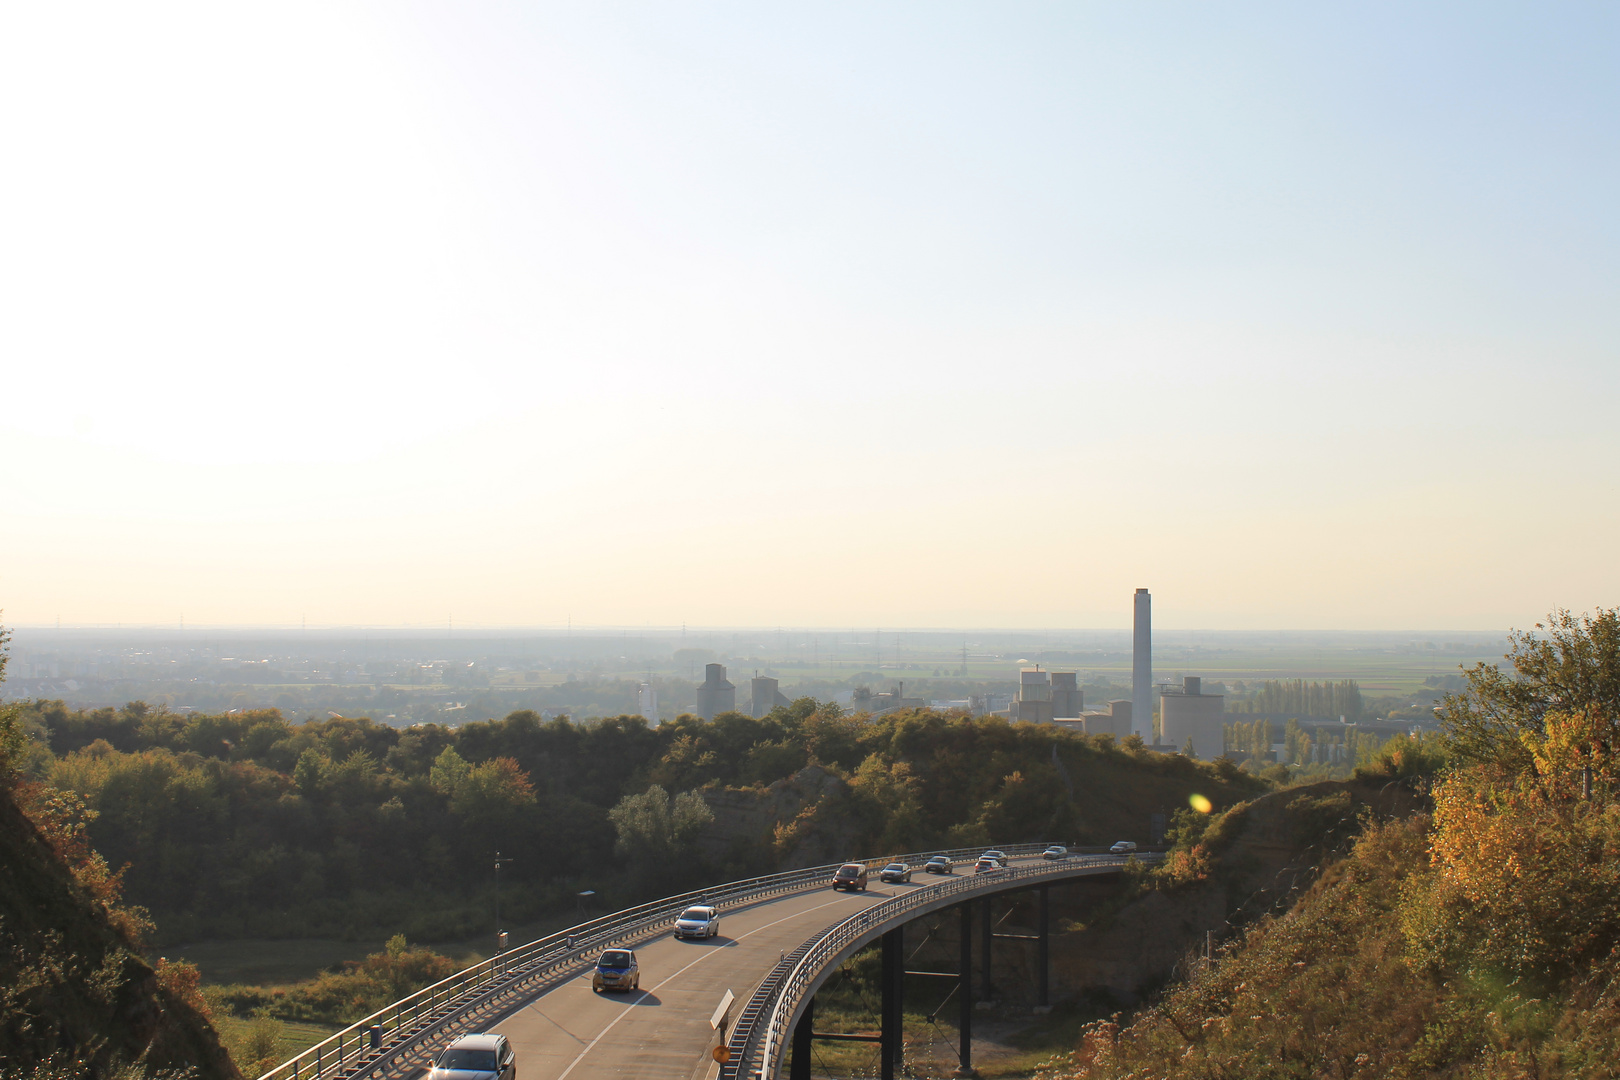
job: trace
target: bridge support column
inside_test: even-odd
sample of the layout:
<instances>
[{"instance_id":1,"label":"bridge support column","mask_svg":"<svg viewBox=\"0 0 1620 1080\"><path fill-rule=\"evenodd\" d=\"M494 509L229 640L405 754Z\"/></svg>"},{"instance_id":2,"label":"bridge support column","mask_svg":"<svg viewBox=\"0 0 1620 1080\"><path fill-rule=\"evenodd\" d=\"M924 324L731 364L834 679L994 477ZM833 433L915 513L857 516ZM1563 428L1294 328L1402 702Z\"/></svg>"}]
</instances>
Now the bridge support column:
<instances>
[{"instance_id":1,"label":"bridge support column","mask_svg":"<svg viewBox=\"0 0 1620 1080\"><path fill-rule=\"evenodd\" d=\"M811 1080L812 1043L815 1006L815 1000L813 994L805 1007L804 1013L794 1029L792 1044L792 1058L789 1076L791 1080Z\"/></svg>"},{"instance_id":2,"label":"bridge support column","mask_svg":"<svg viewBox=\"0 0 1620 1080\"><path fill-rule=\"evenodd\" d=\"M981 1000L990 1001L994 998L992 975L993 900L987 896L980 901L981 909L981 931L980 954L981 980Z\"/></svg>"},{"instance_id":3,"label":"bridge support column","mask_svg":"<svg viewBox=\"0 0 1620 1080\"><path fill-rule=\"evenodd\" d=\"M972 904L970 900L960 905L960 945L958 994L959 998L959 1059L958 1076L972 1076L974 1072L972 1064L972 1030L973 1008L972 981Z\"/></svg>"},{"instance_id":4,"label":"bridge support column","mask_svg":"<svg viewBox=\"0 0 1620 1080\"><path fill-rule=\"evenodd\" d=\"M903 1064L904 988L905 965L904 942L904 929L903 925L885 933L882 938L882 994L881 1011L880 1074L881 1080L894 1080L900 1073Z\"/></svg>"},{"instance_id":5,"label":"bridge support column","mask_svg":"<svg viewBox=\"0 0 1620 1080\"><path fill-rule=\"evenodd\" d=\"M1038 888L1038 916L1037 973L1038 1005L1047 1008L1050 1004L1049 967L1049 919L1050 913L1049 886L1043 885Z\"/></svg>"}]
</instances>

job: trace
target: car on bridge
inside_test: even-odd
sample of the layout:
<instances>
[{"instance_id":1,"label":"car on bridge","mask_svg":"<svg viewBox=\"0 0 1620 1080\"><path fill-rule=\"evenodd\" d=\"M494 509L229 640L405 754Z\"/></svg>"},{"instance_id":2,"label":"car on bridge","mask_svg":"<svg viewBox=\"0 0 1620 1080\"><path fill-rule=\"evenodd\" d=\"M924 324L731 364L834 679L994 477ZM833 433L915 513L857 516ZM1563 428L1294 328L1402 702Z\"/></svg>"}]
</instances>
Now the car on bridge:
<instances>
[{"instance_id":1,"label":"car on bridge","mask_svg":"<svg viewBox=\"0 0 1620 1080\"><path fill-rule=\"evenodd\" d=\"M936 856L929 859L924 866L924 872L932 874L954 874L954 863L947 856Z\"/></svg>"},{"instance_id":2,"label":"car on bridge","mask_svg":"<svg viewBox=\"0 0 1620 1080\"><path fill-rule=\"evenodd\" d=\"M1043 858L1049 860L1057 860L1069 858L1069 853L1067 848L1061 845L1051 845L1044 850L1042 854Z\"/></svg>"},{"instance_id":3,"label":"car on bridge","mask_svg":"<svg viewBox=\"0 0 1620 1080\"><path fill-rule=\"evenodd\" d=\"M1135 842L1129 841L1118 841L1109 848L1111 854L1128 854L1136 852L1137 846Z\"/></svg>"},{"instance_id":4,"label":"car on bridge","mask_svg":"<svg viewBox=\"0 0 1620 1080\"><path fill-rule=\"evenodd\" d=\"M712 938L718 934L720 919L718 911L714 907L701 905L687 908L675 921L673 934L675 938Z\"/></svg>"},{"instance_id":5,"label":"car on bridge","mask_svg":"<svg viewBox=\"0 0 1620 1080\"><path fill-rule=\"evenodd\" d=\"M989 856L981 856L976 863L974 870L975 875L999 873L1005 870L1005 866Z\"/></svg>"},{"instance_id":6,"label":"car on bridge","mask_svg":"<svg viewBox=\"0 0 1620 1080\"><path fill-rule=\"evenodd\" d=\"M627 992L639 989L639 967L634 951L627 949L608 949L601 952L592 976L592 987L594 992L612 991Z\"/></svg>"},{"instance_id":7,"label":"car on bridge","mask_svg":"<svg viewBox=\"0 0 1620 1080\"><path fill-rule=\"evenodd\" d=\"M868 869L863 863L845 863L835 871L831 880L831 885L834 890L865 891L868 883Z\"/></svg>"},{"instance_id":8,"label":"car on bridge","mask_svg":"<svg viewBox=\"0 0 1620 1080\"><path fill-rule=\"evenodd\" d=\"M910 883L912 876L912 867L902 862L894 862L885 866L880 872L880 881L886 883Z\"/></svg>"},{"instance_id":9,"label":"car on bridge","mask_svg":"<svg viewBox=\"0 0 1620 1080\"><path fill-rule=\"evenodd\" d=\"M452 1041L434 1062L426 1080L516 1080L515 1055L510 1044L503 1035L476 1033L462 1036Z\"/></svg>"},{"instance_id":10,"label":"car on bridge","mask_svg":"<svg viewBox=\"0 0 1620 1080\"><path fill-rule=\"evenodd\" d=\"M1008 865L1008 856L1002 851L998 849L991 849L981 855L979 859L991 859L995 861L998 866L1004 867Z\"/></svg>"}]
</instances>

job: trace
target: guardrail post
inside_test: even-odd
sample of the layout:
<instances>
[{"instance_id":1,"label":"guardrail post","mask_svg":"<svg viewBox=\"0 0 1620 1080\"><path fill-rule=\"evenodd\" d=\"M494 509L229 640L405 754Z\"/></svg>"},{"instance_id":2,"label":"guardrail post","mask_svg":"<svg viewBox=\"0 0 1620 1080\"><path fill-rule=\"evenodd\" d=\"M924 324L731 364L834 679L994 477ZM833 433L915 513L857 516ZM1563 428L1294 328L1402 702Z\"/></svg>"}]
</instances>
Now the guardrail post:
<instances>
[{"instance_id":1,"label":"guardrail post","mask_svg":"<svg viewBox=\"0 0 1620 1080\"><path fill-rule=\"evenodd\" d=\"M960 946L958 991L959 997L959 1059L958 1076L973 1076L971 1043L972 1039L973 998L972 993L972 901L965 901L960 906Z\"/></svg>"},{"instance_id":2,"label":"guardrail post","mask_svg":"<svg viewBox=\"0 0 1620 1080\"><path fill-rule=\"evenodd\" d=\"M880 1070L881 1080L895 1080L903 1065L903 1001L905 960L904 953L904 924L883 934L881 947L882 967L881 1041L880 1046L881 1061Z\"/></svg>"},{"instance_id":3,"label":"guardrail post","mask_svg":"<svg viewBox=\"0 0 1620 1080\"><path fill-rule=\"evenodd\" d=\"M1048 1007L1050 1003L1049 984L1049 918L1050 914L1049 885L1041 885L1038 890L1038 921L1037 966L1038 1006Z\"/></svg>"},{"instance_id":4,"label":"guardrail post","mask_svg":"<svg viewBox=\"0 0 1620 1080\"><path fill-rule=\"evenodd\" d=\"M815 1000L813 994L806 1003L802 1016L794 1030L792 1040L792 1057L789 1080L811 1080L812 1038L815 1008Z\"/></svg>"}]
</instances>

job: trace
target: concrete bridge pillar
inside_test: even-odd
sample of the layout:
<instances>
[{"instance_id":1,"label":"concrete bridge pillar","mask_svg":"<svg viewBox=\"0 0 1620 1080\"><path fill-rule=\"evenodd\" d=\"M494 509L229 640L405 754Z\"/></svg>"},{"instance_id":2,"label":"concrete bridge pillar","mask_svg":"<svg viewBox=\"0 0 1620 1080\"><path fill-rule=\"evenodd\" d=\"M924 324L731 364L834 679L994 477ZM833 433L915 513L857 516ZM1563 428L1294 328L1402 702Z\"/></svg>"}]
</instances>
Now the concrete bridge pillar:
<instances>
[{"instance_id":1,"label":"concrete bridge pillar","mask_svg":"<svg viewBox=\"0 0 1620 1080\"><path fill-rule=\"evenodd\" d=\"M986 1001L994 1001L994 991L992 977L992 940L994 935L993 918L993 899L987 896L980 901L981 929L980 953L981 987L980 999Z\"/></svg>"},{"instance_id":2,"label":"concrete bridge pillar","mask_svg":"<svg viewBox=\"0 0 1620 1080\"><path fill-rule=\"evenodd\" d=\"M1038 890L1037 972L1038 1007L1050 1007L1049 964L1049 919L1050 913L1049 886L1041 885Z\"/></svg>"},{"instance_id":3,"label":"concrete bridge pillar","mask_svg":"<svg viewBox=\"0 0 1620 1080\"><path fill-rule=\"evenodd\" d=\"M895 1080L903 1067L904 984L905 974L904 925L884 933L882 940L882 997L881 1009L880 1080Z\"/></svg>"},{"instance_id":4,"label":"concrete bridge pillar","mask_svg":"<svg viewBox=\"0 0 1620 1080\"><path fill-rule=\"evenodd\" d=\"M959 1059L958 1076L972 1076L974 1072L972 1062L972 1024L973 1014L972 975L972 902L960 904L960 940L959 975L957 991L959 998Z\"/></svg>"},{"instance_id":5,"label":"concrete bridge pillar","mask_svg":"<svg viewBox=\"0 0 1620 1080\"><path fill-rule=\"evenodd\" d=\"M790 1068L790 1080L811 1080L811 1060L815 1005L815 999L813 994L807 1002L803 1013L794 1030L792 1045L792 1058Z\"/></svg>"}]
</instances>

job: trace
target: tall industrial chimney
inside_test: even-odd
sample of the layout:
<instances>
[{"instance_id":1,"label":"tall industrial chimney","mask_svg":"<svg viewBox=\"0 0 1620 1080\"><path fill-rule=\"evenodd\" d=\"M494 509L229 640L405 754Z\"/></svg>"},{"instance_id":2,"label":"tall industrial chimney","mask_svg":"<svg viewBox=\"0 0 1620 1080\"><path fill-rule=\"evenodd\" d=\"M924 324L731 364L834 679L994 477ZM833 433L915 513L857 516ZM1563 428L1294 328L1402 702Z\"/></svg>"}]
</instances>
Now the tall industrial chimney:
<instances>
[{"instance_id":1,"label":"tall industrial chimney","mask_svg":"<svg viewBox=\"0 0 1620 1080\"><path fill-rule=\"evenodd\" d=\"M1152 718L1153 712L1152 697L1151 597L1147 588L1137 588L1134 597L1132 695L1132 732L1140 736L1148 743L1153 743Z\"/></svg>"}]
</instances>

